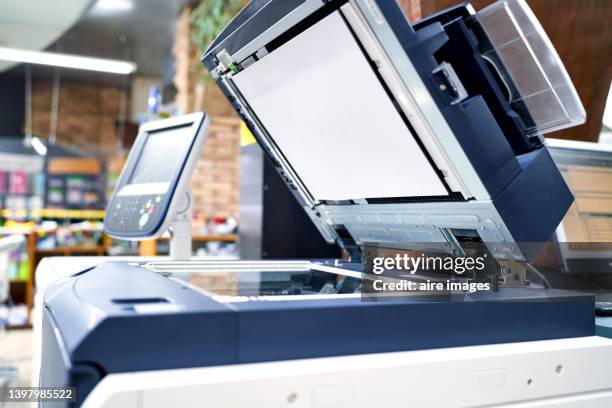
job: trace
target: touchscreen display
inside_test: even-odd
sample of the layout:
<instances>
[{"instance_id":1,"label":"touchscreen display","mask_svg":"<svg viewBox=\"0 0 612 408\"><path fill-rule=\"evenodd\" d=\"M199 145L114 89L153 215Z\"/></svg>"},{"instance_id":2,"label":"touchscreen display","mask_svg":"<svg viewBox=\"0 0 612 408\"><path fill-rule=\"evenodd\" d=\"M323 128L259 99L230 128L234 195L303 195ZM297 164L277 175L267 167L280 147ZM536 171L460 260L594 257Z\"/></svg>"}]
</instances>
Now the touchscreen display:
<instances>
[{"instance_id":1,"label":"touchscreen display","mask_svg":"<svg viewBox=\"0 0 612 408\"><path fill-rule=\"evenodd\" d=\"M136 165L129 180L129 184L158 183L169 182L176 171L181 155L185 152L193 138L193 132L191 124L190 125L152 132L147 135L146 141Z\"/></svg>"}]
</instances>

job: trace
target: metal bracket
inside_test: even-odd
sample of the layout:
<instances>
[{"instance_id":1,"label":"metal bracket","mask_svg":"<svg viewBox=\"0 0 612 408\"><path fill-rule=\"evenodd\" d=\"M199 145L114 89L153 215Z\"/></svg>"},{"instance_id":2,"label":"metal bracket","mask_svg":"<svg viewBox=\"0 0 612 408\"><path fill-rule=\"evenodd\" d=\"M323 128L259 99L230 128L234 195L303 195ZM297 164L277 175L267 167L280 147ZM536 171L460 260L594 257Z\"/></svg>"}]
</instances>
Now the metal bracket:
<instances>
[{"instance_id":1,"label":"metal bracket","mask_svg":"<svg viewBox=\"0 0 612 408\"><path fill-rule=\"evenodd\" d=\"M452 65L446 62L442 62L439 66L432 71L431 78L437 86L439 91L448 99L451 105L457 104L467 98L468 94L452 66Z\"/></svg>"}]
</instances>

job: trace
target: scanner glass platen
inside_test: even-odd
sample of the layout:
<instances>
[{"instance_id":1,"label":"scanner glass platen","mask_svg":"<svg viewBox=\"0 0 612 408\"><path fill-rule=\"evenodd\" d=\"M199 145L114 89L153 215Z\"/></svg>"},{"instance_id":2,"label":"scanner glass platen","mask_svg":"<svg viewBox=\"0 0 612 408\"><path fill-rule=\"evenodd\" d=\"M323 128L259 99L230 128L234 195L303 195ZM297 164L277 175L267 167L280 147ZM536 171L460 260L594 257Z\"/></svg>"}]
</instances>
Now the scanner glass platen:
<instances>
[{"instance_id":1,"label":"scanner glass platen","mask_svg":"<svg viewBox=\"0 0 612 408\"><path fill-rule=\"evenodd\" d=\"M254 300L282 300L288 300L287 296L296 296L314 299L324 295L347 295L360 296L361 281L363 277L358 264L340 268L303 261L231 261L205 262L178 263L158 262L148 263L145 267L155 272L160 273L187 283L192 287L214 297L218 301L226 303Z\"/></svg>"}]
</instances>

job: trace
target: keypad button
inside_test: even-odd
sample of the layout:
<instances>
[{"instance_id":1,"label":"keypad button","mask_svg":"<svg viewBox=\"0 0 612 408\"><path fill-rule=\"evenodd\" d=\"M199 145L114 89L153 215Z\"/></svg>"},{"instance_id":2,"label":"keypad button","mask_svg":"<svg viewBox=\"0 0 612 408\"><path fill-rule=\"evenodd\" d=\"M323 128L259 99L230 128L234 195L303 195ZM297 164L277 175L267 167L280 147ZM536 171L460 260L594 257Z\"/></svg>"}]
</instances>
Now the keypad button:
<instances>
[{"instance_id":1,"label":"keypad button","mask_svg":"<svg viewBox=\"0 0 612 408\"><path fill-rule=\"evenodd\" d=\"M139 227L142 228L145 226L149 219L149 214L145 212L146 213L142 214L139 220Z\"/></svg>"}]
</instances>

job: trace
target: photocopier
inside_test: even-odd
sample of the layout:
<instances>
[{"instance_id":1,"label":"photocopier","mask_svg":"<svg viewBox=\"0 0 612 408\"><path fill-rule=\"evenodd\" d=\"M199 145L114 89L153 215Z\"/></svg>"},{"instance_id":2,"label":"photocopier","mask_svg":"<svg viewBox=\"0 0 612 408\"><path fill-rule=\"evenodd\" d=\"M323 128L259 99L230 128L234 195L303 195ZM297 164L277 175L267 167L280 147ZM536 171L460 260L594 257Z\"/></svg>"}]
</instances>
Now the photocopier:
<instances>
[{"instance_id":1,"label":"photocopier","mask_svg":"<svg viewBox=\"0 0 612 408\"><path fill-rule=\"evenodd\" d=\"M455 295L451 301L430 296L368 299L360 291L372 276L363 269L367 262L362 247L409 248L437 245L457 255L476 242L495 263L528 265L556 228L574 199L547 150L543 133L582 123L586 114L564 67L535 16L523 0L501 0L477 12L466 2L411 24L394 0L253 0L232 20L202 56L203 63L324 238L345 248L343 260L187 260L183 254L188 241L191 198L186 184L205 140L209 119L203 112L143 125L106 211L105 230L113 236L128 239L155 237L170 228L176 239L173 261L106 262L59 279L45 289L40 386L76 386L76 400L67 404L89 408L226 406L307 407L607 407L612 405L612 341L595 336L593 296L533 286L517 287L498 279L492 292Z\"/></svg>"}]
</instances>

